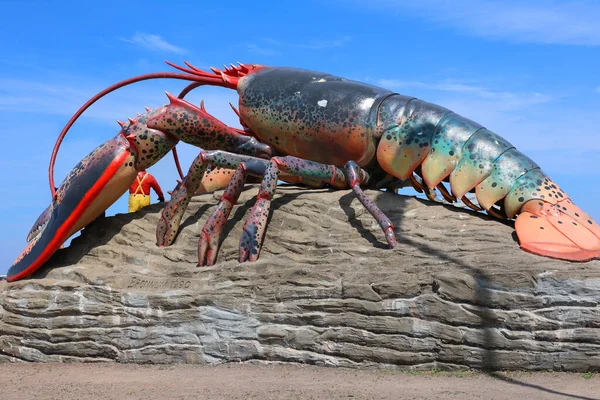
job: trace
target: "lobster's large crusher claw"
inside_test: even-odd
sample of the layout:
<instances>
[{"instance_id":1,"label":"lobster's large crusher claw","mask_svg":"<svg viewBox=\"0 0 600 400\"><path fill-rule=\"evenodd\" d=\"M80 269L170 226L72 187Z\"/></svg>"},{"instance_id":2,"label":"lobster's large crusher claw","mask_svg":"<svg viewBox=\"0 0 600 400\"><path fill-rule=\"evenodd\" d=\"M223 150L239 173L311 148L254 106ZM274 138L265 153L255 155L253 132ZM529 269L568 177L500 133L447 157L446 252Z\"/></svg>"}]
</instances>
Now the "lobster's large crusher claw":
<instances>
[{"instance_id":1,"label":"lobster's large crusher claw","mask_svg":"<svg viewBox=\"0 0 600 400\"><path fill-rule=\"evenodd\" d=\"M58 189L50 205L37 220L28 237L29 244L9 269L7 276L8 281L15 281L31 275L43 265L70 236L87 225L99 216L127 190L136 177L135 156L126 137L121 133L114 138L99 146L77 164Z\"/></svg>"}]
</instances>

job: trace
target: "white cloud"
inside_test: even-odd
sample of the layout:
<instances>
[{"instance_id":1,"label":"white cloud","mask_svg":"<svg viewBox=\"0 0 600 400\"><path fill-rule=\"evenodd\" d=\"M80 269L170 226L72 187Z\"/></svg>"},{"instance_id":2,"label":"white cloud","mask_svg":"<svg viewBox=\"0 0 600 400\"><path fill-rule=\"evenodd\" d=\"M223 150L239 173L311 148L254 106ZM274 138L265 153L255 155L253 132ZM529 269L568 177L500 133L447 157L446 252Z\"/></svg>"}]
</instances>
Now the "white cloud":
<instances>
[{"instance_id":1,"label":"white cloud","mask_svg":"<svg viewBox=\"0 0 600 400\"><path fill-rule=\"evenodd\" d=\"M351 40L351 36L345 36L340 38L332 40L313 40L306 44L302 44L296 45L299 47L317 50L326 49L344 46Z\"/></svg>"},{"instance_id":2,"label":"white cloud","mask_svg":"<svg viewBox=\"0 0 600 400\"><path fill-rule=\"evenodd\" d=\"M277 55L280 53L279 52L263 47L260 46L254 43L252 43L247 45L247 49L252 52L255 53L268 56L273 55Z\"/></svg>"},{"instance_id":3,"label":"white cloud","mask_svg":"<svg viewBox=\"0 0 600 400\"><path fill-rule=\"evenodd\" d=\"M276 45L280 45L282 44L281 41L273 38L264 38L263 41L270 44Z\"/></svg>"},{"instance_id":4,"label":"white cloud","mask_svg":"<svg viewBox=\"0 0 600 400\"><path fill-rule=\"evenodd\" d=\"M497 0L464 0L459 2L452 0L429 0L413 1L373 0L366 5L361 0L360 4L379 10L386 9L401 12L405 15L413 15L457 30L468 35L496 39L505 39L516 42L573 45L600 46L600 2L589 0L572 1L554 0L533 0L526 2L514 0L503 1Z\"/></svg>"},{"instance_id":5,"label":"white cloud","mask_svg":"<svg viewBox=\"0 0 600 400\"><path fill-rule=\"evenodd\" d=\"M69 117L92 96L112 83L94 81L89 78L71 76L72 80L68 82L58 82L50 83L42 81L31 81L16 79L0 79L0 112L5 115L10 112L65 116ZM119 89L103 98L86 110L81 118L91 118L108 121L112 125L116 119L123 120L144 112L145 105L152 108L168 103L165 90L177 94L181 87L175 82L167 80L158 80L139 83ZM194 90L186 99L199 104L201 97L207 100L207 106L219 107L218 112L225 110L227 115L235 116L228 105L228 101L236 102L236 91L223 91L215 88L205 87Z\"/></svg>"},{"instance_id":6,"label":"white cloud","mask_svg":"<svg viewBox=\"0 0 600 400\"><path fill-rule=\"evenodd\" d=\"M336 48L344 46L352 39L349 35L332 39L316 39L310 40L304 43L286 43L269 38L261 40L269 45L268 48L255 43L247 44L246 46L249 51L259 54L268 56L281 54L282 52L273 48L288 48L292 47L295 48L299 48L313 50L320 50Z\"/></svg>"},{"instance_id":7,"label":"white cloud","mask_svg":"<svg viewBox=\"0 0 600 400\"><path fill-rule=\"evenodd\" d=\"M172 44L163 39L161 36L142 32L136 32L132 38L120 38L123 42L131 43L150 50L154 51L167 52L179 54L184 54L188 51Z\"/></svg>"},{"instance_id":8,"label":"white cloud","mask_svg":"<svg viewBox=\"0 0 600 400\"><path fill-rule=\"evenodd\" d=\"M439 82L402 81L394 79L380 79L376 82L381 86L392 89L401 88L414 88L425 91L460 93L464 96L469 96L478 98L484 100L496 102L499 107L504 110L517 108L530 105L546 103L551 101L555 98L549 95L535 92L527 93L518 93L503 91L497 91L481 86L477 86L448 80Z\"/></svg>"}]
</instances>

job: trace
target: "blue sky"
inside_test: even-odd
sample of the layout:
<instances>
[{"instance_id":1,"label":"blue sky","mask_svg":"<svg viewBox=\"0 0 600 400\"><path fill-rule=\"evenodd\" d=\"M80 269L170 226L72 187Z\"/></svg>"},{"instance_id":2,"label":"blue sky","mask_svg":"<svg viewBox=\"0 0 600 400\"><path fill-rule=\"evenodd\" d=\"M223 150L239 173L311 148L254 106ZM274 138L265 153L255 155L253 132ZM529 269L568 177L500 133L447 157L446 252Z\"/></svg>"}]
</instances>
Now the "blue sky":
<instances>
[{"instance_id":1,"label":"blue sky","mask_svg":"<svg viewBox=\"0 0 600 400\"><path fill-rule=\"evenodd\" d=\"M600 2L588 0L571 1L423 0L413 2L384 0L272 1L253 2L149 1L58 2L3 1L0 37L0 126L4 144L0 161L0 226L0 274L4 273L25 245L26 234L41 211L50 203L46 171L54 140L70 116L94 93L120 80L144 73L172 70L162 62L168 60L180 64L185 60L203 68L237 61L318 70L374 84L440 104L482 124L508 139L532 158L593 218L600 221L599 189L600 112ZM107 97L91 108L69 133L58 156L55 180L59 182L86 153L118 132L117 121L166 103L165 90L177 93L184 83L164 80L136 84ZM238 122L227 102L237 103L234 91L205 87L187 97L196 104L204 98L207 110L233 126ZM150 170L166 191L173 188L177 175L170 155ZM178 146L185 171L199 150L184 144ZM127 211L125 196L108 210L108 215Z\"/></svg>"}]
</instances>

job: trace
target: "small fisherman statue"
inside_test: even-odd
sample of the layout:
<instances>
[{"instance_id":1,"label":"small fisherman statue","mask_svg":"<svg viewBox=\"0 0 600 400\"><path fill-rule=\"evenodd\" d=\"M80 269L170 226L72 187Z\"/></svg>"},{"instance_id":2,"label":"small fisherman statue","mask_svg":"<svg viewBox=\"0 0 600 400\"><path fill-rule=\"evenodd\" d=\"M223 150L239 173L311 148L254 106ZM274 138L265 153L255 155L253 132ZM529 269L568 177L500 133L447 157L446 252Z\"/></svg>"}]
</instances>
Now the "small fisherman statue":
<instances>
[{"instance_id":1,"label":"small fisherman statue","mask_svg":"<svg viewBox=\"0 0 600 400\"><path fill-rule=\"evenodd\" d=\"M129 202L128 211L133 212L137 211L144 207L150 205L150 188L154 190L158 197L158 202L164 202L164 198L163 193L158 183L155 178L144 170L143 170L138 173L135 181L132 184L129 189Z\"/></svg>"}]
</instances>

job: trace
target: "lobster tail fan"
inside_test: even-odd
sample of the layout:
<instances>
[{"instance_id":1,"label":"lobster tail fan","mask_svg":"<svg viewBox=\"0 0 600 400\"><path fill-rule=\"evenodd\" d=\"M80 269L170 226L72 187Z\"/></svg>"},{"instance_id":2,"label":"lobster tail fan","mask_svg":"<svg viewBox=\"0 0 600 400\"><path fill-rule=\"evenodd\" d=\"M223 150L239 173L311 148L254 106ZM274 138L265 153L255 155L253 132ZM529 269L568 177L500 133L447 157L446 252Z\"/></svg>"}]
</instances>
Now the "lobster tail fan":
<instances>
[{"instance_id":1,"label":"lobster tail fan","mask_svg":"<svg viewBox=\"0 0 600 400\"><path fill-rule=\"evenodd\" d=\"M531 200L524 204L522 210L515 222L515 227L522 249L531 253L558 259L573 261L587 261L600 258L600 226L571 201L567 198L555 204L551 204L542 200Z\"/></svg>"}]
</instances>

